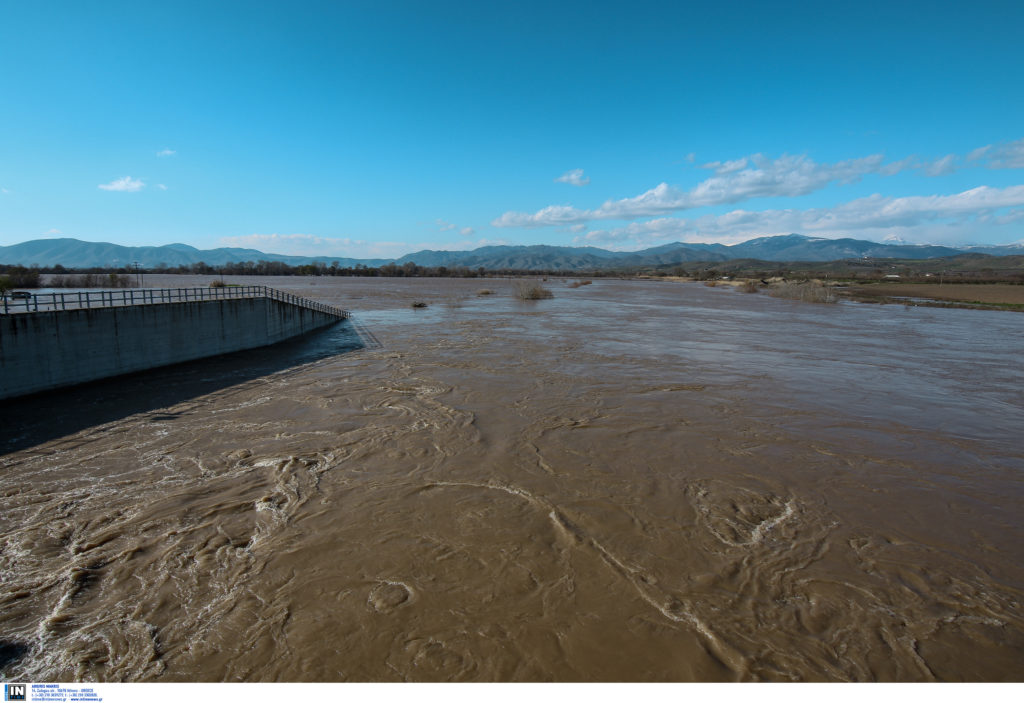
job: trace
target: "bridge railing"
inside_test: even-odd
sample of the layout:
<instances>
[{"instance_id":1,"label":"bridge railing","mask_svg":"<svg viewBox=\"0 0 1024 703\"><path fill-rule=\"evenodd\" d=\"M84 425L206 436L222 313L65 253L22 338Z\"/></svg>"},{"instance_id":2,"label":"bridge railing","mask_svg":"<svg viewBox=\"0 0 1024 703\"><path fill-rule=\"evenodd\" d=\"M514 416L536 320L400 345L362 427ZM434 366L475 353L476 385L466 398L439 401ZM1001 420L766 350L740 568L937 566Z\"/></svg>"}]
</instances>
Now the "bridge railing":
<instances>
[{"instance_id":1,"label":"bridge railing","mask_svg":"<svg viewBox=\"0 0 1024 703\"><path fill-rule=\"evenodd\" d=\"M264 286L224 286L222 287L102 290L30 294L26 297L15 297L10 292L0 300L0 314L117 307L158 304L265 297L345 319L350 315L346 310Z\"/></svg>"}]
</instances>

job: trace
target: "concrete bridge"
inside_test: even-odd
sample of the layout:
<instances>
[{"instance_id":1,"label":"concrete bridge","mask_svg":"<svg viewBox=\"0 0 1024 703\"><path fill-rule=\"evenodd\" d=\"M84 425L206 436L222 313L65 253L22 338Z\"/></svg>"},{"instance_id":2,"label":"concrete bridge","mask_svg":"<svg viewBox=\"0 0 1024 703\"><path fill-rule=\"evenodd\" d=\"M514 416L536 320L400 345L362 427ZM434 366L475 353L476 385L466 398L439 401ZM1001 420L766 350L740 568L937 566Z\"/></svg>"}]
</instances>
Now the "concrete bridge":
<instances>
[{"instance_id":1,"label":"concrete bridge","mask_svg":"<svg viewBox=\"0 0 1024 703\"><path fill-rule=\"evenodd\" d=\"M273 344L346 319L348 311L263 286L126 290L38 294L27 298L4 298L0 305L0 399L13 397L161 366Z\"/></svg>"}]
</instances>

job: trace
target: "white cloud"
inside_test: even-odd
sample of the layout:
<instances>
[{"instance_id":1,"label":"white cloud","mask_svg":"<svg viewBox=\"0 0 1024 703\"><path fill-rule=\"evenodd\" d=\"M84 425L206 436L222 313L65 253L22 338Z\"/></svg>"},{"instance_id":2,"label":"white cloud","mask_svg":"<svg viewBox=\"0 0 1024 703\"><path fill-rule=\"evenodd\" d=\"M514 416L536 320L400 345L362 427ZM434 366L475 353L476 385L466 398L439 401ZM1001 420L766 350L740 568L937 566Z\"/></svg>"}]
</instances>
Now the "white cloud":
<instances>
[{"instance_id":1,"label":"white cloud","mask_svg":"<svg viewBox=\"0 0 1024 703\"><path fill-rule=\"evenodd\" d=\"M160 190L165 191L168 189L166 185L164 184L157 184L157 186Z\"/></svg>"},{"instance_id":2,"label":"white cloud","mask_svg":"<svg viewBox=\"0 0 1024 703\"><path fill-rule=\"evenodd\" d=\"M176 154L175 150L168 149L164 149L156 152L156 157L167 157L172 156Z\"/></svg>"},{"instance_id":3,"label":"white cloud","mask_svg":"<svg viewBox=\"0 0 1024 703\"><path fill-rule=\"evenodd\" d=\"M554 180L556 182L560 182L567 183L574 186L584 186L590 183L590 178L585 176L583 169L574 169L566 172Z\"/></svg>"},{"instance_id":4,"label":"white cloud","mask_svg":"<svg viewBox=\"0 0 1024 703\"><path fill-rule=\"evenodd\" d=\"M712 162L704 166L715 169L717 174L687 191L663 183L637 196L614 201L610 200L594 210L582 210L566 205L548 206L534 213L506 212L491 223L497 227L532 227L561 226L594 220L613 219L626 220L671 213L700 207L734 203L753 198L799 196L819 190L832 183L852 183L869 173L882 173L883 156L879 154L830 164L819 164L805 156L784 155L773 161L757 154L747 158L726 162ZM886 173L895 173L890 163Z\"/></svg>"},{"instance_id":5,"label":"white cloud","mask_svg":"<svg viewBox=\"0 0 1024 703\"><path fill-rule=\"evenodd\" d=\"M696 154L693 152L689 152L686 157L686 161L690 163L694 163L696 159Z\"/></svg>"},{"instance_id":6,"label":"white cloud","mask_svg":"<svg viewBox=\"0 0 1024 703\"><path fill-rule=\"evenodd\" d=\"M51 235L57 235L62 234L62 232L55 228L53 228L49 230L44 234Z\"/></svg>"},{"instance_id":7,"label":"white cloud","mask_svg":"<svg viewBox=\"0 0 1024 703\"><path fill-rule=\"evenodd\" d=\"M985 145L987 146L980 147L969 152L966 158L969 161L974 161L983 158L986 153L992 148L991 145Z\"/></svg>"},{"instance_id":8,"label":"white cloud","mask_svg":"<svg viewBox=\"0 0 1024 703\"><path fill-rule=\"evenodd\" d=\"M595 219L588 216L588 212L565 205L547 206L533 215L527 213L507 212L494 220L491 224L496 227L534 227L558 225L568 225L588 219Z\"/></svg>"},{"instance_id":9,"label":"white cloud","mask_svg":"<svg viewBox=\"0 0 1024 703\"><path fill-rule=\"evenodd\" d=\"M985 148L989 160L987 166L994 169L1019 168L1024 168L1024 138L1015 141Z\"/></svg>"},{"instance_id":10,"label":"white cloud","mask_svg":"<svg viewBox=\"0 0 1024 703\"><path fill-rule=\"evenodd\" d=\"M475 232L474 228L467 226L460 226L456 224L448 222L442 219L437 219L435 222L440 232L448 232L458 230L459 234L463 236L472 236Z\"/></svg>"},{"instance_id":11,"label":"white cloud","mask_svg":"<svg viewBox=\"0 0 1024 703\"><path fill-rule=\"evenodd\" d=\"M100 184L98 187L103 190L121 192L136 192L144 188L145 184L140 180L135 180L128 176L126 176L106 184Z\"/></svg>"},{"instance_id":12,"label":"white cloud","mask_svg":"<svg viewBox=\"0 0 1024 703\"><path fill-rule=\"evenodd\" d=\"M7 188L0 187L0 192L1 192L6 195L7 194L11 193L10 192Z\"/></svg>"},{"instance_id":13,"label":"white cloud","mask_svg":"<svg viewBox=\"0 0 1024 703\"><path fill-rule=\"evenodd\" d=\"M924 165L923 168L925 175L932 177L947 175L955 171L957 156L953 154L949 154L929 164Z\"/></svg>"},{"instance_id":14,"label":"white cloud","mask_svg":"<svg viewBox=\"0 0 1024 703\"><path fill-rule=\"evenodd\" d=\"M1015 141L992 145L987 145L974 149L966 155L966 161L983 161L985 166L992 169L1024 168L1024 138Z\"/></svg>"},{"instance_id":15,"label":"white cloud","mask_svg":"<svg viewBox=\"0 0 1024 703\"><path fill-rule=\"evenodd\" d=\"M736 160L722 162L716 161L703 164L701 168L714 170L718 175L723 175L742 170L747 166L750 160L747 156Z\"/></svg>"},{"instance_id":16,"label":"white cloud","mask_svg":"<svg viewBox=\"0 0 1024 703\"><path fill-rule=\"evenodd\" d=\"M1005 225L1024 220L1024 209L1015 209L1009 211L1002 215L994 219L994 222L999 225Z\"/></svg>"},{"instance_id":17,"label":"white cloud","mask_svg":"<svg viewBox=\"0 0 1024 703\"><path fill-rule=\"evenodd\" d=\"M886 164L879 168L880 175L890 176L895 175L903 171L915 168L919 168L920 164L916 156L912 155L898 161Z\"/></svg>"},{"instance_id":18,"label":"white cloud","mask_svg":"<svg viewBox=\"0 0 1024 703\"><path fill-rule=\"evenodd\" d=\"M661 218L610 230L597 230L575 239L576 243L603 244L637 247L684 237L689 241L738 242L754 237L797 232L821 236L841 236L849 234L881 238L895 234L909 241L944 240L970 235L979 221L989 225L1003 225L1023 219L1022 210L1013 209L1002 215L996 214L1002 209L1024 207L1024 186L997 188L983 186L951 195L913 196L898 198L875 195L851 201L831 208L793 209L756 211L736 210L720 215L709 215L695 219Z\"/></svg>"}]
</instances>

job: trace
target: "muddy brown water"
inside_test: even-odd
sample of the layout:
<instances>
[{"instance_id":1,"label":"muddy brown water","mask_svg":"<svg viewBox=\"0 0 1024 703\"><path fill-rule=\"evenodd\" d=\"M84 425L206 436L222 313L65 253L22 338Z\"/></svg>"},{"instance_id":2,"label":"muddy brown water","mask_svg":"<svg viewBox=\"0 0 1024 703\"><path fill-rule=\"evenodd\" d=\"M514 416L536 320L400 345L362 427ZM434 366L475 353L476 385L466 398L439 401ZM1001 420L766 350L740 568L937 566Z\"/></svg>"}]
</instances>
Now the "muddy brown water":
<instances>
[{"instance_id":1,"label":"muddy brown water","mask_svg":"<svg viewBox=\"0 0 1024 703\"><path fill-rule=\"evenodd\" d=\"M4 678L43 681L1002 681L1024 679L1024 363L1024 317L1014 313L872 305L814 305L692 284L599 280L575 290L553 280L551 301L517 302L505 280L251 279L353 309L354 320L286 346L197 362L6 403L0 449L0 650ZM147 285L186 285L210 280L148 277Z\"/></svg>"}]
</instances>

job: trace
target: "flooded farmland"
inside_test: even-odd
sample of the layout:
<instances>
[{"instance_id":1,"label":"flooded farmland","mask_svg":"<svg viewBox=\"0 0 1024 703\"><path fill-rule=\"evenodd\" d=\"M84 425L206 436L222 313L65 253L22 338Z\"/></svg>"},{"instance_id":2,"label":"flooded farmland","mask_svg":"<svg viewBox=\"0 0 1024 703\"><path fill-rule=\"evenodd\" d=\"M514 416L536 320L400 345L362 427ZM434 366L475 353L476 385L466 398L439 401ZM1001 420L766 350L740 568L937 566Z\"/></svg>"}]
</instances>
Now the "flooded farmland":
<instances>
[{"instance_id":1,"label":"flooded farmland","mask_svg":"<svg viewBox=\"0 0 1024 703\"><path fill-rule=\"evenodd\" d=\"M554 299L520 302L508 280L236 278L237 283L266 284L354 311L352 320L299 340L4 403L0 449L0 664L7 680L72 681L1013 681L1024 671L1024 363L1024 318L1019 313L859 304L816 305L685 283L602 280L576 288L550 280ZM211 278L147 276L146 285L206 285Z\"/></svg>"}]
</instances>

